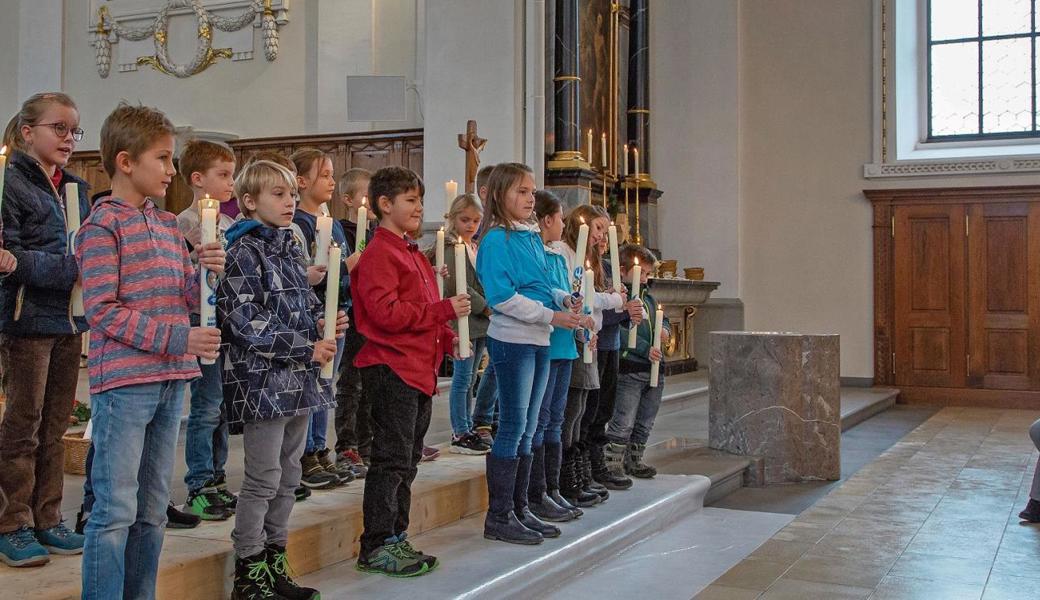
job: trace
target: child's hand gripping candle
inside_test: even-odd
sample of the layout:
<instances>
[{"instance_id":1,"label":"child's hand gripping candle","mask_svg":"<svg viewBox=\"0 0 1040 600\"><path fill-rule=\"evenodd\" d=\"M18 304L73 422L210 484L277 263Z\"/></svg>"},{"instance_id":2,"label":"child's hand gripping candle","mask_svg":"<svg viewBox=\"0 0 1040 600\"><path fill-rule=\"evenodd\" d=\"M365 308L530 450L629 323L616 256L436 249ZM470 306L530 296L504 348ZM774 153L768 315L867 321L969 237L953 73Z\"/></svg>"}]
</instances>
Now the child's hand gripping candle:
<instances>
[{"instance_id":1,"label":"child's hand gripping candle","mask_svg":"<svg viewBox=\"0 0 1040 600\"><path fill-rule=\"evenodd\" d=\"M361 204L357 212L356 239L356 245L355 252L361 252L364 250L366 244L367 218L368 211L366 205L365 206L367 197L362 196Z\"/></svg>"},{"instance_id":2,"label":"child's hand gripping candle","mask_svg":"<svg viewBox=\"0 0 1040 600\"><path fill-rule=\"evenodd\" d=\"M663 324L663 306L658 306L656 310L654 326L653 348L660 352L661 348L661 343ZM657 360L651 360L650 387L657 387L659 382L659 374L661 361Z\"/></svg>"},{"instance_id":3,"label":"child's hand gripping candle","mask_svg":"<svg viewBox=\"0 0 1040 600\"><path fill-rule=\"evenodd\" d=\"M467 251L465 243L461 241L455 244L455 278L456 286L455 295L468 294L465 265L467 258ZM471 355L470 343L469 320L468 316L463 316L458 318L457 326L458 328L458 337L459 357L465 359Z\"/></svg>"},{"instance_id":4,"label":"child's hand gripping candle","mask_svg":"<svg viewBox=\"0 0 1040 600\"><path fill-rule=\"evenodd\" d=\"M592 313L593 296L595 295L594 280L594 273L590 268L586 268L584 272L582 288L582 294L584 298L583 307L583 311L587 315ZM593 354L591 341L592 335L591 330L586 330L583 357L583 362L590 365L593 361Z\"/></svg>"},{"instance_id":5,"label":"child's hand gripping candle","mask_svg":"<svg viewBox=\"0 0 1040 600\"><path fill-rule=\"evenodd\" d=\"M325 215L319 215L316 220L315 251L313 257L313 264L316 266L330 266L327 264L332 238L333 217Z\"/></svg>"},{"instance_id":6,"label":"child's hand gripping candle","mask_svg":"<svg viewBox=\"0 0 1040 600\"><path fill-rule=\"evenodd\" d=\"M574 279L577 287L580 287L583 274L583 267L585 264L585 258L587 247L587 243L590 230L583 217L579 217L581 221L575 247L576 254ZM586 298L586 302L589 300Z\"/></svg>"},{"instance_id":7,"label":"child's hand gripping candle","mask_svg":"<svg viewBox=\"0 0 1040 600\"><path fill-rule=\"evenodd\" d=\"M612 221L608 229L608 236L610 257L611 269L611 284L614 291L619 293L622 291L621 284L621 271L619 259L619 249L617 231L617 227Z\"/></svg>"},{"instance_id":8,"label":"child's hand gripping candle","mask_svg":"<svg viewBox=\"0 0 1040 600\"><path fill-rule=\"evenodd\" d=\"M81 224L78 184L71 182L66 184L65 195L66 226L68 238L67 252L71 255L76 254L74 245L76 234ZM76 317L85 315L83 300L82 284L78 281L74 284L71 294L72 315ZM2 175L0 175L0 195L2 195Z\"/></svg>"},{"instance_id":9,"label":"child's hand gripping candle","mask_svg":"<svg viewBox=\"0 0 1040 600\"><path fill-rule=\"evenodd\" d=\"M339 310L339 291L340 283L341 249L338 245L330 244L326 258L328 267L327 271L324 325L323 338L335 342L336 338L336 327ZM324 379L332 379L334 374L334 361L330 361L324 364L319 376Z\"/></svg>"},{"instance_id":10,"label":"child's hand gripping candle","mask_svg":"<svg viewBox=\"0 0 1040 600\"><path fill-rule=\"evenodd\" d=\"M635 258L633 266L631 270L632 278L631 289L632 287L632 299L639 299L641 279L641 267L637 258ZM636 346L637 338L637 327L633 325L629 328L628 348L633 350Z\"/></svg>"},{"instance_id":11,"label":"child's hand gripping candle","mask_svg":"<svg viewBox=\"0 0 1040 600\"><path fill-rule=\"evenodd\" d=\"M444 298L444 279L442 273L445 264L444 251L445 233L443 225L438 231L436 235L435 252L435 261L436 281L440 300Z\"/></svg>"},{"instance_id":12,"label":"child's hand gripping candle","mask_svg":"<svg viewBox=\"0 0 1040 600\"><path fill-rule=\"evenodd\" d=\"M200 324L204 327L216 327L216 287L210 279L211 272L200 264ZM201 241L203 245L217 242L217 224L219 216L219 202L207 195L199 201ZM199 363L207 365L214 364L216 360L207 358L201 358Z\"/></svg>"},{"instance_id":13,"label":"child's hand gripping candle","mask_svg":"<svg viewBox=\"0 0 1040 600\"><path fill-rule=\"evenodd\" d=\"M6 169L6 160L7 146L5 145L0 148L0 203L2 203L2 195L4 187L4 180Z\"/></svg>"}]
</instances>

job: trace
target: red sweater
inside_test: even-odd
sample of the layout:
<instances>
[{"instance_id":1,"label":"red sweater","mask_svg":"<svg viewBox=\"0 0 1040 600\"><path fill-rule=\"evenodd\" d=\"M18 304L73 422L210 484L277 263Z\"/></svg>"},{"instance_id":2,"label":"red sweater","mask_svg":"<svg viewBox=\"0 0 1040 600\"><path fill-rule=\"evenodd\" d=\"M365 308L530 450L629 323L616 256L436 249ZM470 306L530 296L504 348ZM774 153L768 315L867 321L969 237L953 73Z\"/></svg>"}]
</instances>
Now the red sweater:
<instances>
[{"instance_id":1,"label":"red sweater","mask_svg":"<svg viewBox=\"0 0 1040 600\"><path fill-rule=\"evenodd\" d=\"M415 243L399 236L380 226L366 247L351 276L351 295L354 303L355 327L366 339L353 364L360 368L376 365L387 365L408 385L427 395L433 395L436 390L436 374L444 355L451 353L455 334L447 325L456 316L449 300L439 300L434 271Z\"/></svg>"}]
</instances>

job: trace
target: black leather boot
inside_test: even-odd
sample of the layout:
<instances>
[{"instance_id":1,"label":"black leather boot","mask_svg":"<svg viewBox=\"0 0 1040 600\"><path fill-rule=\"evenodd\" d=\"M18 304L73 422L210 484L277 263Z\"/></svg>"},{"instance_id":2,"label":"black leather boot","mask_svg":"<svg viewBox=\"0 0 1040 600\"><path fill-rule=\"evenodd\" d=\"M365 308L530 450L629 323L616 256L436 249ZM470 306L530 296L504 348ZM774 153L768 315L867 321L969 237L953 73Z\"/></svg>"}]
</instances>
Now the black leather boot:
<instances>
[{"instance_id":1,"label":"black leather boot","mask_svg":"<svg viewBox=\"0 0 1040 600\"><path fill-rule=\"evenodd\" d=\"M519 462L519 458L504 459L488 454L486 458L486 473L489 496L489 505L485 520L484 535L485 539L498 540L517 544L534 545L542 543L543 537L540 533L524 526L518 519L514 511L514 490Z\"/></svg>"},{"instance_id":2,"label":"black leather boot","mask_svg":"<svg viewBox=\"0 0 1040 600\"><path fill-rule=\"evenodd\" d=\"M528 501L528 491L533 459L532 455L520 455L518 459L518 465L514 490L514 511L519 521L527 528L538 532L545 538L558 538L561 532L556 526L543 522L530 511Z\"/></svg>"},{"instance_id":3,"label":"black leather boot","mask_svg":"<svg viewBox=\"0 0 1040 600\"><path fill-rule=\"evenodd\" d=\"M582 508L593 506L601 502L601 498L596 494L585 490L580 474L579 455L575 447L565 450L560 477L560 490L563 497L572 504Z\"/></svg>"},{"instance_id":4,"label":"black leather boot","mask_svg":"<svg viewBox=\"0 0 1040 600\"><path fill-rule=\"evenodd\" d=\"M533 449L530 481L527 495L529 509L535 516L544 521L553 522L566 522L576 518L571 511L560 506L547 495L545 467L545 447L541 446Z\"/></svg>"},{"instance_id":5,"label":"black leather boot","mask_svg":"<svg viewBox=\"0 0 1040 600\"><path fill-rule=\"evenodd\" d=\"M545 454L545 463L546 493L557 505L571 512L575 519L583 515L583 511L566 500L560 492L560 477L562 458L562 445L558 443L547 443L542 446Z\"/></svg>"},{"instance_id":6,"label":"black leather boot","mask_svg":"<svg viewBox=\"0 0 1040 600\"><path fill-rule=\"evenodd\" d=\"M1020 519L1033 523L1040 523L1040 501L1034 499L1030 499L1027 504L1027 507L1021 512L1019 514Z\"/></svg>"},{"instance_id":7,"label":"black leather boot","mask_svg":"<svg viewBox=\"0 0 1040 600\"><path fill-rule=\"evenodd\" d=\"M607 488L595 482L592 477L591 468L591 463L589 459L588 448L583 442L579 447L578 460L578 475L582 483L583 488L587 491L599 495L601 502L606 501L609 497L609 492Z\"/></svg>"}]
</instances>

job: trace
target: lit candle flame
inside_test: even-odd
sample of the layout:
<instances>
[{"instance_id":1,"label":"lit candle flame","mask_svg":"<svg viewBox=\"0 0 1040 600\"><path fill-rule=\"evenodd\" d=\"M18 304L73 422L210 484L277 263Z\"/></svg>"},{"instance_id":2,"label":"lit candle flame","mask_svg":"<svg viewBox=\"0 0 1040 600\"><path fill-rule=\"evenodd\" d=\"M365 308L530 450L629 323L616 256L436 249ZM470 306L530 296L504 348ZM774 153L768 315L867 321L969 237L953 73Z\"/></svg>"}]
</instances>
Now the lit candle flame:
<instances>
[{"instance_id":1,"label":"lit candle flame","mask_svg":"<svg viewBox=\"0 0 1040 600\"><path fill-rule=\"evenodd\" d=\"M363 196L362 200L361 201L361 205L363 206L365 205L367 200L367 196Z\"/></svg>"},{"instance_id":2,"label":"lit candle flame","mask_svg":"<svg viewBox=\"0 0 1040 600\"><path fill-rule=\"evenodd\" d=\"M7 146L5 145L1 147L0 148L0 155L6 155L7 151Z\"/></svg>"},{"instance_id":3,"label":"lit candle flame","mask_svg":"<svg viewBox=\"0 0 1040 600\"><path fill-rule=\"evenodd\" d=\"M636 256L636 258L634 258L634 263L635 265L639 265L639 260Z\"/></svg>"}]
</instances>

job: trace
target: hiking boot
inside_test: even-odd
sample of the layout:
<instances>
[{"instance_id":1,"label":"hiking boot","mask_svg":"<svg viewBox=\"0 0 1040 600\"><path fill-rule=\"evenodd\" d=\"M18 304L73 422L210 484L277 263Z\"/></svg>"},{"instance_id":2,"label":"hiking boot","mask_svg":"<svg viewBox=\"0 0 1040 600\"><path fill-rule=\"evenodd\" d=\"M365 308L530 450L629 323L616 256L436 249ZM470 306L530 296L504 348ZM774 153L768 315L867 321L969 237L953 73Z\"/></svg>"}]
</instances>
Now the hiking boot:
<instances>
[{"instance_id":1,"label":"hiking boot","mask_svg":"<svg viewBox=\"0 0 1040 600\"><path fill-rule=\"evenodd\" d=\"M274 591L274 583L273 574L267 560L267 552L263 551L253 556L245 558L237 558L235 563L233 587L231 600L285 600L285 598Z\"/></svg>"},{"instance_id":2,"label":"hiking boot","mask_svg":"<svg viewBox=\"0 0 1040 600\"><path fill-rule=\"evenodd\" d=\"M237 510L237 496L228 489L225 476L221 476L215 480L215 485L218 495L223 502L226 509L230 510L233 513Z\"/></svg>"},{"instance_id":3,"label":"hiking boot","mask_svg":"<svg viewBox=\"0 0 1040 600\"><path fill-rule=\"evenodd\" d=\"M648 479L653 478L657 473L657 469L643 462L643 456L646 448L645 444L639 444L629 443L624 459L624 468L625 472L633 477Z\"/></svg>"},{"instance_id":4,"label":"hiking boot","mask_svg":"<svg viewBox=\"0 0 1040 600\"><path fill-rule=\"evenodd\" d=\"M368 472L368 468L356 449L349 448L339 453L337 460L337 464L344 464L354 473L355 479L364 479Z\"/></svg>"},{"instance_id":5,"label":"hiking boot","mask_svg":"<svg viewBox=\"0 0 1040 600\"><path fill-rule=\"evenodd\" d=\"M473 433L477 435L483 443L489 447L493 446L494 440L492 433L492 427L489 425L479 425L473 428Z\"/></svg>"},{"instance_id":6,"label":"hiking boot","mask_svg":"<svg viewBox=\"0 0 1040 600\"><path fill-rule=\"evenodd\" d=\"M235 514L225 506L213 482L209 480L200 490L190 491L185 504L185 510L203 520L212 521L224 521Z\"/></svg>"},{"instance_id":7,"label":"hiking boot","mask_svg":"<svg viewBox=\"0 0 1040 600\"><path fill-rule=\"evenodd\" d=\"M367 555L360 555L356 563L356 569L363 572L383 574L392 577L410 577L421 576L431 569L422 556L415 553L413 549L397 541L388 541L388 543L374 550Z\"/></svg>"},{"instance_id":8,"label":"hiking boot","mask_svg":"<svg viewBox=\"0 0 1040 600\"><path fill-rule=\"evenodd\" d=\"M336 477L339 485L344 485L355 480L354 474L350 467L333 461L332 454L328 448L324 448L316 453L316 457L326 472Z\"/></svg>"},{"instance_id":9,"label":"hiking boot","mask_svg":"<svg viewBox=\"0 0 1040 600\"><path fill-rule=\"evenodd\" d=\"M84 536L76 533L65 526L64 522L59 522L56 526L42 530L35 530L36 541L52 554L69 555L75 555L83 553Z\"/></svg>"},{"instance_id":10,"label":"hiking boot","mask_svg":"<svg viewBox=\"0 0 1040 600\"><path fill-rule=\"evenodd\" d=\"M605 459L606 473L600 481L604 485L610 489L619 490L626 490L631 488L633 484L632 480L626 476L624 462L627 448L624 444L614 443L612 442L607 444L605 451Z\"/></svg>"},{"instance_id":11,"label":"hiking boot","mask_svg":"<svg viewBox=\"0 0 1040 600\"><path fill-rule=\"evenodd\" d=\"M288 561L285 547L271 544L266 547L267 562L271 574L273 591L280 596L292 600L319 600L321 596L318 590L299 586L292 578L293 573Z\"/></svg>"},{"instance_id":12,"label":"hiking boot","mask_svg":"<svg viewBox=\"0 0 1040 600\"><path fill-rule=\"evenodd\" d=\"M316 453L305 453L301 458L302 467L301 484L311 489L328 489L339 485L339 479L337 476L327 472L324 467L319 461Z\"/></svg>"},{"instance_id":13,"label":"hiking boot","mask_svg":"<svg viewBox=\"0 0 1040 600\"><path fill-rule=\"evenodd\" d=\"M1030 499L1027 504L1027 506L1023 511L1019 513L1019 518L1030 523L1040 523L1040 501L1034 499Z\"/></svg>"},{"instance_id":14,"label":"hiking boot","mask_svg":"<svg viewBox=\"0 0 1040 600\"><path fill-rule=\"evenodd\" d=\"M483 455L490 452L490 446L486 445L475 433L470 432L459 436L453 435L449 450L453 453L469 455Z\"/></svg>"},{"instance_id":15,"label":"hiking boot","mask_svg":"<svg viewBox=\"0 0 1040 600\"><path fill-rule=\"evenodd\" d=\"M30 528L23 526L16 530L0 535L0 561L12 567L26 567L41 566L47 564L50 560L49 552L38 541Z\"/></svg>"},{"instance_id":16,"label":"hiking boot","mask_svg":"<svg viewBox=\"0 0 1040 600\"><path fill-rule=\"evenodd\" d=\"M202 520L196 515L179 510L170 502L168 505L166 513L167 518L166 529L191 529L197 527Z\"/></svg>"},{"instance_id":17,"label":"hiking boot","mask_svg":"<svg viewBox=\"0 0 1040 600\"><path fill-rule=\"evenodd\" d=\"M302 484L294 490L295 501L300 502L305 500L310 497L312 493L309 488Z\"/></svg>"}]
</instances>

